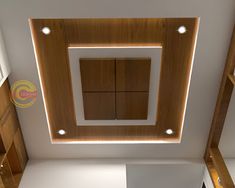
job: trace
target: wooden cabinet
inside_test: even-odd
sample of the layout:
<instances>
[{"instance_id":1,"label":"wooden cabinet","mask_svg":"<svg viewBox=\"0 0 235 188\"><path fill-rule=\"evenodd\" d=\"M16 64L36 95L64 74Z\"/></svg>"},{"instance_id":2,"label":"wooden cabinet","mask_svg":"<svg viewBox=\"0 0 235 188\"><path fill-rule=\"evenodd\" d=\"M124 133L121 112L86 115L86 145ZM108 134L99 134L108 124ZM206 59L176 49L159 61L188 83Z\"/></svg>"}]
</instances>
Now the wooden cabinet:
<instances>
[{"instance_id":1,"label":"wooden cabinet","mask_svg":"<svg viewBox=\"0 0 235 188\"><path fill-rule=\"evenodd\" d=\"M14 188L16 187L16 183L15 183L13 175L7 158L5 157L7 156L2 156L1 159L2 159L0 165L0 174L2 182L2 184L3 184L1 188Z\"/></svg>"},{"instance_id":2,"label":"wooden cabinet","mask_svg":"<svg viewBox=\"0 0 235 188\"><path fill-rule=\"evenodd\" d=\"M4 43L3 37L1 31L0 29L0 88L1 86L7 78L10 72L9 63L8 64L8 59Z\"/></svg>"},{"instance_id":3,"label":"wooden cabinet","mask_svg":"<svg viewBox=\"0 0 235 188\"><path fill-rule=\"evenodd\" d=\"M0 96L1 98L0 107L2 114L0 118L0 188L17 188L19 184L20 180L28 159L25 147L18 120L14 105L10 103L10 99L9 92L10 94L9 86L6 80L0 89Z\"/></svg>"},{"instance_id":4,"label":"wooden cabinet","mask_svg":"<svg viewBox=\"0 0 235 188\"><path fill-rule=\"evenodd\" d=\"M24 143L22 134L19 128L18 129L14 137L14 145L16 153L18 157L21 169L23 171L25 167L28 160L28 156L27 155L25 145Z\"/></svg>"},{"instance_id":5,"label":"wooden cabinet","mask_svg":"<svg viewBox=\"0 0 235 188\"><path fill-rule=\"evenodd\" d=\"M148 111L148 97L149 89L150 71L151 59L147 58L129 58L121 59L117 58L109 59L84 59L80 59L80 66L82 86L83 96L84 114L86 120L101 120L124 119L128 120L135 119L147 119Z\"/></svg>"},{"instance_id":6,"label":"wooden cabinet","mask_svg":"<svg viewBox=\"0 0 235 188\"><path fill-rule=\"evenodd\" d=\"M7 112L7 116L3 122L1 126L1 135L5 148L9 149L12 143L18 127L19 127L18 122L15 111L13 106L11 104L9 111Z\"/></svg>"}]
</instances>

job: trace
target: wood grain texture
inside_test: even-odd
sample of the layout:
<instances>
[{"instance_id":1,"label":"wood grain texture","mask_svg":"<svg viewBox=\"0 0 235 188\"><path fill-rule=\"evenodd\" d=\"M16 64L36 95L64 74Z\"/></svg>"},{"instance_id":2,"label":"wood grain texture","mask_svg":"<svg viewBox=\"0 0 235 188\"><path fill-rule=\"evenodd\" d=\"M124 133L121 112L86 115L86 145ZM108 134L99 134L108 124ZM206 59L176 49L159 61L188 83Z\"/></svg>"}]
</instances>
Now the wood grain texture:
<instances>
[{"instance_id":1,"label":"wood grain texture","mask_svg":"<svg viewBox=\"0 0 235 188\"><path fill-rule=\"evenodd\" d=\"M207 159L208 161L210 148L217 148L219 144L220 139L224 125L225 120L227 113L234 86L234 84L233 84L228 76L234 73L235 63L235 26L233 32L233 33L229 50L222 78L219 93L217 99L216 105L213 117L209 136L206 151L204 157L206 161Z\"/></svg>"},{"instance_id":2,"label":"wood grain texture","mask_svg":"<svg viewBox=\"0 0 235 188\"><path fill-rule=\"evenodd\" d=\"M136 119L147 119L148 113L148 92L117 92L116 95L116 109L117 119L121 120Z\"/></svg>"},{"instance_id":3,"label":"wood grain texture","mask_svg":"<svg viewBox=\"0 0 235 188\"><path fill-rule=\"evenodd\" d=\"M83 92L87 92L92 91L92 92L99 91L99 92L106 91L115 91L115 59L85 59L81 58L80 61L80 69L82 86L82 90Z\"/></svg>"},{"instance_id":4,"label":"wood grain texture","mask_svg":"<svg viewBox=\"0 0 235 188\"><path fill-rule=\"evenodd\" d=\"M49 128L51 131L52 142L86 141L98 141L127 140L131 141L140 140L154 140L179 141L181 136L182 129L191 70L192 66L192 61L198 28L199 18L182 18L156 19L151 19L31 19L30 24L40 76L49 122ZM74 107L67 49L69 47L74 47L127 46L153 46L157 46L161 45L163 48L158 109L157 119L159 123L155 126L95 126L76 126ZM187 33L181 36L176 29L183 24L187 29ZM50 35L45 35L40 31L45 26L49 27L52 31ZM165 134L166 128L172 128L176 134L169 136ZM59 129L67 130L67 134L63 136L56 134Z\"/></svg>"},{"instance_id":5,"label":"wood grain texture","mask_svg":"<svg viewBox=\"0 0 235 188\"><path fill-rule=\"evenodd\" d=\"M10 148L7 154L7 158L12 172L13 174L20 173L21 173L23 169L22 168L21 164L19 160L18 154L16 150L15 144L13 143Z\"/></svg>"},{"instance_id":6,"label":"wood grain texture","mask_svg":"<svg viewBox=\"0 0 235 188\"><path fill-rule=\"evenodd\" d=\"M67 42L69 47L76 47L83 46L81 47L117 46L157 46L161 45L164 41L165 19L150 18L144 19L126 19L128 18L120 19L112 19L106 18L108 19L67 19L63 20L66 36ZM178 22L184 23L186 20L190 21L194 21L194 19L182 19ZM38 20L39 22L44 20ZM37 20L32 20L33 22Z\"/></svg>"},{"instance_id":7,"label":"wood grain texture","mask_svg":"<svg viewBox=\"0 0 235 188\"><path fill-rule=\"evenodd\" d=\"M13 106L12 105L11 109L10 113L9 113L5 122L1 125L0 129L1 135L3 141L4 147L5 145L5 150L8 151L13 141L15 133L16 133L18 126L19 128L19 123L18 123L15 110Z\"/></svg>"},{"instance_id":8,"label":"wood grain texture","mask_svg":"<svg viewBox=\"0 0 235 188\"><path fill-rule=\"evenodd\" d=\"M5 88L1 90L0 101L0 107L3 112L2 116L0 120L0 145L1 149L0 159L2 166L0 170L1 181L0 182L0 186L3 186L5 188L14 188L18 187L21 175L26 165L28 159L22 135L20 138L19 134L20 130L18 117L14 106L10 101L10 90L8 80L6 80L3 85ZM22 159L24 154L24 162Z\"/></svg>"},{"instance_id":9,"label":"wood grain texture","mask_svg":"<svg viewBox=\"0 0 235 188\"><path fill-rule=\"evenodd\" d=\"M219 176L223 187L226 188L234 188L235 186L231 177L221 154L218 148L211 148L210 151L210 155L212 158L213 163Z\"/></svg>"},{"instance_id":10,"label":"wood grain texture","mask_svg":"<svg viewBox=\"0 0 235 188\"><path fill-rule=\"evenodd\" d=\"M223 188L218 181L219 176L216 170L212 161L208 162L207 161L206 165L208 169L210 177L211 177L212 182L214 186L214 188Z\"/></svg>"},{"instance_id":11,"label":"wood grain texture","mask_svg":"<svg viewBox=\"0 0 235 188\"><path fill-rule=\"evenodd\" d=\"M25 146L23 137L20 129L18 127L18 129L14 137L14 144L17 155L17 157L19 160L19 161L22 171L25 169L28 159L28 155L27 155Z\"/></svg>"},{"instance_id":12,"label":"wood grain texture","mask_svg":"<svg viewBox=\"0 0 235 188\"><path fill-rule=\"evenodd\" d=\"M233 73L234 75L235 61L235 26L234 28L232 37L224 70L221 82L219 93L217 99L216 105L212 122L210 132L206 149L204 157L204 159L207 164L207 167L210 162L210 157L211 155L215 168L219 175L224 188L233 188L235 187L230 175L221 155L218 147L223 129L226 116L233 90L234 86L234 78ZM212 169L208 168L209 172L212 173Z\"/></svg>"},{"instance_id":13,"label":"wood grain texture","mask_svg":"<svg viewBox=\"0 0 235 188\"><path fill-rule=\"evenodd\" d=\"M142 91L149 92L149 84L150 74L151 60L149 57L148 59L144 58L140 59L141 58L132 59L134 58L122 59L118 59L120 58L116 59L116 91Z\"/></svg>"},{"instance_id":14,"label":"wood grain texture","mask_svg":"<svg viewBox=\"0 0 235 188\"><path fill-rule=\"evenodd\" d=\"M5 156L4 159L2 163L1 164L0 172L3 184L4 184L4 188L16 188L15 182L13 176L8 160Z\"/></svg>"},{"instance_id":15,"label":"wood grain texture","mask_svg":"<svg viewBox=\"0 0 235 188\"><path fill-rule=\"evenodd\" d=\"M104 92L106 93L96 93L91 92L93 93L83 93L84 114L86 120L114 120L115 118L115 95L114 91L113 93Z\"/></svg>"}]
</instances>

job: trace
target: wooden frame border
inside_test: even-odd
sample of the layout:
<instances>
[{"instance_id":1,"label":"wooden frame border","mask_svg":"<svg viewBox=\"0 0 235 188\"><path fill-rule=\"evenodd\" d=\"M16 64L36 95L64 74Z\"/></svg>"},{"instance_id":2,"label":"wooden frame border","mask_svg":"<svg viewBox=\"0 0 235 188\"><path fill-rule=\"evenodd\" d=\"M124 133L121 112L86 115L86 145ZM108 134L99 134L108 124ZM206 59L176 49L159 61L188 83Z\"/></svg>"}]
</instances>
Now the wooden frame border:
<instances>
[{"instance_id":1,"label":"wooden frame border","mask_svg":"<svg viewBox=\"0 0 235 188\"><path fill-rule=\"evenodd\" d=\"M41 83L44 99L51 139L53 143L70 142L109 141L160 142L180 142L182 133L192 67L192 63L195 49L199 23L199 18L175 18L159 19L151 18L149 19L30 19L30 25ZM69 66L68 51L68 47L112 47L114 46L123 46L127 47L134 46L145 47L158 46L162 46L162 59L159 91L157 119L158 121L156 126L76 126L73 98ZM181 26L186 26L187 32L183 34L179 34L178 29ZM50 28L51 32L48 36L41 32L44 27ZM171 129L175 132L172 136L165 133L166 129ZM59 135L57 131L61 129L66 130L66 135Z\"/></svg>"},{"instance_id":2,"label":"wooden frame border","mask_svg":"<svg viewBox=\"0 0 235 188\"><path fill-rule=\"evenodd\" d=\"M217 176L214 175L215 170L219 177L224 188L234 188L235 186L231 177L221 154L218 147L223 129L226 116L235 83L234 79L235 61L235 26L233 32L233 33L229 50L225 67L218 96L214 114L213 118L210 132L204 159L206 163L215 187L219 187L217 180Z\"/></svg>"}]
</instances>

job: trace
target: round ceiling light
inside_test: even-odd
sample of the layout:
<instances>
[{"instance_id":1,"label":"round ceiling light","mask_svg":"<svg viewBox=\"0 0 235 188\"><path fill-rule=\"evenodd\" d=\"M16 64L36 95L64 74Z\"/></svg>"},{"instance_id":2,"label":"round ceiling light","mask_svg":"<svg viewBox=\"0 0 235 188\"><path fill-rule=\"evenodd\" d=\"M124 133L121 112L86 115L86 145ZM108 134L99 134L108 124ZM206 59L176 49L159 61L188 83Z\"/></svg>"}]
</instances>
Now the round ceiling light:
<instances>
[{"instance_id":1,"label":"round ceiling light","mask_svg":"<svg viewBox=\"0 0 235 188\"><path fill-rule=\"evenodd\" d=\"M174 133L172 129L167 129L166 132L166 134L171 135Z\"/></svg>"},{"instance_id":2,"label":"round ceiling light","mask_svg":"<svg viewBox=\"0 0 235 188\"><path fill-rule=\"evenodd\" d=\"M63 135L67 134L66 133L66 131L62 129L61 128L58 132L58 134Z\"/></svg>"},{"instance_id":3,"label":"round ceiling light","mask_svg":"<svg viewBox=\"0 0 235 188\"><path fill-rule=\"evenodd\" d=\"M177 31L181 34L187 33L186 32L187 30L185 26L180 26Z\"/></svg>"},{"instance_id":4,"label":"round ceiling light","mask_svg":"<svg viewBox=\"0 0 235 188\"><path fill-rule=\"evenodd\" d=\"M42 31L45 35L49 35L51 31L48 27L44 27L42 30Z\"/></svg>"}]
</instances>

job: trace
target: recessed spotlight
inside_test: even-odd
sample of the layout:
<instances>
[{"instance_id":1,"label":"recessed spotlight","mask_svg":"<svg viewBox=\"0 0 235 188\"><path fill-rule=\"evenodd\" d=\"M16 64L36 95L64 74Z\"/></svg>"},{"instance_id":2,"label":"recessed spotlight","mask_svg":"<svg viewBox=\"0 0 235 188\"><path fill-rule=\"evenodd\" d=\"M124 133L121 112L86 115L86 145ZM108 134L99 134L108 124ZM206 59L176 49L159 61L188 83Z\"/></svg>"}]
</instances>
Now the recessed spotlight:
<instances>
[{"instance_id":1,"label":"recessed spotlight","mask_svg":"<svg viewBox=\"0 0 235 188\"><path fill-rule=\"evenodd\" d=\"M181 34L187 33L186 32L187 30L185 26L180 26L177 31Z\"/></svg>"},{"instance_id":2,"label":"recessed spotlight","mask_svg":"<svg viewBox=\"0 0 235 188\"><path fill-rule=\"evenodd\" d=\"M50 28L46 27L45 26L42 30L42 31L45 35L49 35L51 31Z\"/></svg>"},{"instance_id":3,"label":"recessed spotlight","mask_svg":"<svg viewBox=\"0 0 235 188\"><path fill-rule=\"evenodd\" d=\"M167 129L166 132L166 134L171 135L174 133L172 129Z\"/></svg>"},{"instance_id":4,"label":"recessed spotlight","mask_svg":"<svg viewBox=\"0 0 235 188\"><path fill-rule=\"evenodd\" d=\"M66 131L62 129L61 128L58 132L58 134L63 135L67 134L66 133Z\"/></svg>"}]
</instances>

